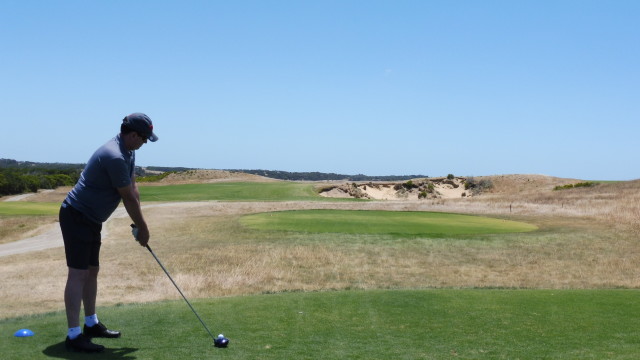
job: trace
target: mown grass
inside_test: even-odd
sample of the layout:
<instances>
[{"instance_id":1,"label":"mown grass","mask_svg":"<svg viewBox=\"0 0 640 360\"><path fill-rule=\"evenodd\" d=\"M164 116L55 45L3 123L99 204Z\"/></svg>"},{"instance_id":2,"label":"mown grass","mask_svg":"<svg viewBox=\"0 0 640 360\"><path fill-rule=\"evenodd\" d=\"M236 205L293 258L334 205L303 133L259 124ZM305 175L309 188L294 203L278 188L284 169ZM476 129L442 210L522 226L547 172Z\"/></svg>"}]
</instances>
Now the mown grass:
<instances>
[{"instance_id":1,"label":"mown grass","mask_svg":"<svg viewBox=\"0 0 640 360\"><path fill-rule=\"evenodd\" d=\"M56 215L58 212L60 207L60 203L46 202L48 203L36 202L0 202L0 216L23 216Z\"/></svg>"},{"instance_id":2,"label":"mown grass","mask_svg":"<svg viewBox=\"0 0 640 360\"><path fill-rule=\"evenodd\" d=\"M92 357L114 359L336 359L636 359L640 349L640 304L637 290L465 290L441 289L437 290L357 291L345 292L293 293L200 300L193 301L195 308L215 334L224 333L231 341L228 349L215 349L207 333L183 301L109 307L99 309L100 318L111 327L123 330L121 339L94 339L107 347L106 353ZM64 313L58 312L0 321L3 359L44 359L48 358L87 359L88 355L67 353L64 347ZM29 338L16 338L11 335L20 328L30 328L36 335Z\"/></svg>"},{"instance_id":3,"label":"mown grass","mask_svg":"<svg viewBox=\"0 0 640 360\"><path fill-rule=\"evenodd\" d=\"M535 225L519 222L485 217L446 213L422 212L323 210L304 210L302 211L289 211L273 212L245 215L240 220L241 224L256 229L265 230L292 231L312 233L380 234L386 234L404 237L408 236L417 237L443 237L465 235L475 235L505 233L525 232L537 229Z\"/></svg>"},{"instance_id":4,"label":"mown grass","mask_svg":"<svg viewBox=\"0 0 640 360\"><path fill-rule=\"evenodd\" d=\"M229 183L191 184L160 186L140 186L141 201L204 201L208 200L229 201L309 201L328 200L319 196L314 189L313 185L300 183L286 182L256 183L257 182L235 182Z\"/></svg>"}]
</instances>

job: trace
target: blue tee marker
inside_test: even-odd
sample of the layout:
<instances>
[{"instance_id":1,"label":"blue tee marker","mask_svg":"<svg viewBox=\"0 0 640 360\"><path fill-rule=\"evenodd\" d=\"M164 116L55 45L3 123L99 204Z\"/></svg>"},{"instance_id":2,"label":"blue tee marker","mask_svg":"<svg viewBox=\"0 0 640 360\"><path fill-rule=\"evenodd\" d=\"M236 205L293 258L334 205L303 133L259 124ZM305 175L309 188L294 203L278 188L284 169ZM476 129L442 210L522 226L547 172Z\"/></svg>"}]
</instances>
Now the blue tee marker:
<instances>
[{"instance_id":1,"label":"blue tee marker","mask_svg":"<svg viewBox=\"0 0 640 360\"><path fill-rule=\"evenodd\" d=\"M34 335L34 332L28 329L19 329L14 335L14 336L19 337L29 337Z\"/></svg>"}]
</instances>

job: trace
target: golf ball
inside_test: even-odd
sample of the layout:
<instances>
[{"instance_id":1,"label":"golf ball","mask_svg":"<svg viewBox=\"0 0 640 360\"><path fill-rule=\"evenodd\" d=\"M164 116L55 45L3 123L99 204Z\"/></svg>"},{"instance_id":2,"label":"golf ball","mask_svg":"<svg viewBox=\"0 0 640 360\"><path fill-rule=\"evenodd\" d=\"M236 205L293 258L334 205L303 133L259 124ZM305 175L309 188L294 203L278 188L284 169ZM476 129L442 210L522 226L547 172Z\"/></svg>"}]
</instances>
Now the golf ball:
<instances>
[{"instance_id":1,"label":"golf ball","mask_svg":"<svg viewBox=\"0 0 640 360\"><path fill-rule=\"evenodd\" d=\"M218 337L219 338L224 338L224 335L223 334L219 334Z\"/></svg>"}]
</instances>

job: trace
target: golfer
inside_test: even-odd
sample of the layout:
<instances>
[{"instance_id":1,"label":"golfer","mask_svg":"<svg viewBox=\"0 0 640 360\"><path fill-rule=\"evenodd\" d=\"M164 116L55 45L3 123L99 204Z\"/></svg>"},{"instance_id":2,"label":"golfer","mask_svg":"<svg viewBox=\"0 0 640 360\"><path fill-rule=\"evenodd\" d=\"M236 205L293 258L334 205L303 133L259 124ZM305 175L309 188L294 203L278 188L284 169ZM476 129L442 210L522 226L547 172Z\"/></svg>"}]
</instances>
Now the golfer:
<instances>
[{"instance_id":1,"label":"golfer","mask_svg":"<svg viewBox=\"0 0 640 360\"><path fill-rule=\"evenodd\" d=\"M59 217L68 269L68 275L64 295L64 299L68 325L68 332L65 343L68 350L87 352L100 352L104 350L104 346L92 343L91 338L96 337L115 338L120 337L120 332L111 330L98 320L96 312L97 284L102 223L106 221L122 201L128 214L139 230L137 239L142 247L148 243L150 236L149 231L141 210L138 190L135 181L134 173L135 161L135 151L148 141L155 142L159 138L154 134L152 120L144 113L133 113L124 118L118 135L96 150L88 162L75 186L68 194L61 206ZM80 306L84 306L85 320L83 332L80 327Z\"/></svg>"}]
</instances>

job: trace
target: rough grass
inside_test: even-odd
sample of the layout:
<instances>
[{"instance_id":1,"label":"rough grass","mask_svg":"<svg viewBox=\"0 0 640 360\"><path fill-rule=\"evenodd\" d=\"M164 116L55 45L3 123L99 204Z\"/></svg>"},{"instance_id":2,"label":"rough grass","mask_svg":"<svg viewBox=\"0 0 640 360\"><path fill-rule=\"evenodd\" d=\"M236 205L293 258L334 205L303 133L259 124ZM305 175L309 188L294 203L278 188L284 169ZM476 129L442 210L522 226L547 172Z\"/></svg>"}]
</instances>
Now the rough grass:
<instances>
[{"instance_id":1,"label":"rough grass","mask_svg":"<svg viewBox=\"0 0 640 360\"><path fill-rule=\"evenodd\" d=\"M192 298L199 298L298 291L316 291L350 289L489 288L576 289L635 288L640 286L636 263L640 262L635 238L626 233L610 231L609 227L578 219L544 219L535 222L540 228L538 232L518 234L486 235L467 239L431 238L400 239L383 235L327 234L289 234L251 230L239 225L240 214L232 214L224 207L230 207L241 213L255 207L237 208L228 204L212 203L179 211L183 216L175 218L175 207L159 207L147 209L154 233L151 246L186 294ZM179 299L179 295L147 251L135 243L128 232L128 220L118 219L108 224L109 238L103 244L100 283L100 305ZM4 276L0 297L3 318L60 308L66 270L63 251L59 248L28 254L11 256L0 264L0 271Z\"/></svg>"},{"instance_id":2,"label":"rough grass","mask_svg":"<svg viewBox=\"0 0 640 360\"><path fill-rule=\"evenodd\" d=\"M24 238L34 236L39 234L43 228L41 227L44 225L50 224L56 220L58 216L0 216L0 244L11 242Z\"/></svg>"},{"instance_id":3,"label":"rough grass","mask_svg":"<svg viewBox=\"0 0 640 360\"><path fill-rule=\"evenodd\" d=\"M640 217L640 182L635 181L553 192L554 182L532 191L487 194L477 198L445 201L391 202L209 202L157 205L144 209L152 230L152 247L187 294L192 298L284 292L342 289L496 288L575 289L639 288L640 284L637 266L640 261L638 221ZM541 230L522 234L485 235L464 239L443 237L400 239L383 235L325 234L290 234L252 230L241 226L238 220L243 215L261 212L300 209L355 209L409 211L439 211L484 214L535 224ZM108 233L103 245L100 296L101 305L175 299L179 296L148 252L133 242L129 233L128 220L116 219L104 226ZM58 248L26 254L4 257L0 263L3 285L0 289L0 318L61 309L66 268L62 249Z\"/></svg>"},{"instance_id":4,"label":"rough grass","mask_svg":"<svg viewBox=\"0 0 640 360\"><path fill-rule=\"evenodd\" d=\"M553 187L562 184L576 182L568 180L561 181L537 180L536 176L504 176L500 177L490 177L497 184L495 192L464 202L451 202L442 203L457 209L461 209L461 204L471 212L502 214L510 213L537 216L545 216L574 217L607 224L617 229L631 230L640 236L640 180L609 183L599 183L589 188L576 188L559 191L552 191Z\"/></svg>"}]
</instances>

